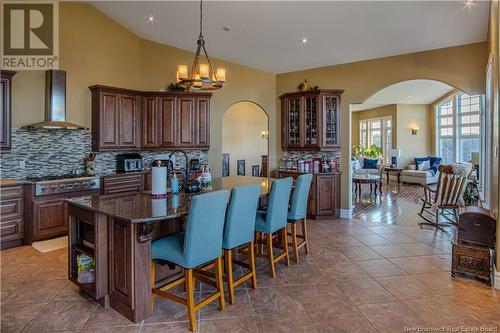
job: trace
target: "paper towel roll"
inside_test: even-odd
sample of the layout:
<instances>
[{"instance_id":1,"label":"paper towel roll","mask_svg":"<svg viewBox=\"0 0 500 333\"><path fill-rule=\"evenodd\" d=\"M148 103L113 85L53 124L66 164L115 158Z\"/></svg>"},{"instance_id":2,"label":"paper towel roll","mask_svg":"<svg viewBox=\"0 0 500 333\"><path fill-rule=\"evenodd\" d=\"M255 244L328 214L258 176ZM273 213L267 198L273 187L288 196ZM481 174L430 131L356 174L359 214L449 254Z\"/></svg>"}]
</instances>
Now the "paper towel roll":
<instances>
[{"instance_id":1,"label":"paper towel roll","mask_svg":"<svg viewBox=\"0 0 500 333\"><path fill-rule=\"evenodd\" d=\"M152 189L151 194L154 196L162 196L166 195L167 191L167 168L165 167L152 167L152 179L151 181L152 185Z\"/></svg>"}]
</instances>

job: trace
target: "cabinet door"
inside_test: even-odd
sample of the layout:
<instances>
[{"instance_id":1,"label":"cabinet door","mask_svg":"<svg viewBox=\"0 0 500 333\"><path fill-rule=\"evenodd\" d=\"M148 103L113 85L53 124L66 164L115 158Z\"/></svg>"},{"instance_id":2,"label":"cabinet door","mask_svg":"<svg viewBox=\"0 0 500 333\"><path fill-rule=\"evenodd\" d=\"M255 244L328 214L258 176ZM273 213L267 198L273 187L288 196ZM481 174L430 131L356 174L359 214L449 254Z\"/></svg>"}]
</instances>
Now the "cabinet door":
<instances>
[{"instance_id":1,"label":"cabinet door","mask_svg":"<svg viewBox=\"0 0 500 333\"><path fill-rule=\"evenodd\" d=\"M210 147L210 98L196 98L196 123L195 127L196 131L196 145L198 148L207 149Z\"/></svg>"},{"instance_id":2,"label":"cabinet door","mask_svg":"<svg viewBox=\"0 0 500 333\"><path fill-rule=\"evenodd\" d=\"M286 133L286 146L289 148L297 147L301 147L302 118L301 113L301 97L293 97L291 98L287 98L286 103Z\"/></svg>"},{"instance_id":3,"label":"cabinet door","mask_svg":"<svg viewBox=\"0 0 500 333\"><path fill-rule=\"evenodd\" d=\"M99 136L99 148L115 148L119 147L119 130L118 132L119 124L119 107L118 102L119 96L115 94L111 93L103 92L100 97L100 120L99 124L100 126L99 133L96 134Z\"/></svg>"},{"instance_id":4,"label":"cabinet door","mask_svg":"<svg viewBox=\"0 0 500 333\"><path fill-rule=\"evenodd\" d=\"M159 97L159 115L158 119L159 127L158 132L159 130L159 147L167 148L171 148L175 147L175 136L176 132L175 121L176 120L175 116L176 98L174 97Z\"/></svg>"},{"instance_id":5,"label":"cabinet door","mask_svg":"<svg viewBox=\"0 0 500 333\"><path fill-rule=\"evenodd\" d=\"M34 222L33 227L33 241L43 238L53 236L67 232L68 228L68 221L65 212L65 206L64 199L57 199L54 200L38 202L34 202L33 209Z\"/></svg>"},{"instance_id":6,"label":"cabinet door","mask_svg":"<svg viewBox=\"0 0 500 333\"><path fill-rule=\"evenodd\" d=\"M319 120L320 116L319 114L320 100L318 96L305 96L303 101L304 119L304 146L312 148L319 148L320 144L320 131Z\"/></svg>"},{"instance_id":7,"label":"cabinet door","mask_svg":"<svg viewBox=\"0 0 500 333\"><path fill-rule=\"evenodd\" d=\"M109 226L109 248L110 252L109 259L109 290L111 298L123 303L129 307L133 308L134 301L133 294L133 262L132 251L133 247L132 238L132 224L115 219L111 219Z\"/></svg>"},{"instance_id":8,"label":"cabinet door","mask_svg":"<svg viewBox=\"0 0 500 333\"><path fill-rule=\"evenodd\" d=\"M334 215L336 207L335 208L334 185L334 177L330 175L316 175L316 215Z\"/></svg>"},{"instance_id":9,"label":"cabinet door","mask_svg":"<svg viewBox=\"0 0 500 333\"><path fill-rule=\"evenodd\" d=\"M144 97L142 107L142 147L149 148L153 148L157 147L158 143L158 128L157 123L158 99L155 97Z\"/></svg>"},{"instance_id":10,"label":"cabinet door","mask_svg":"<svg viewBox=\"0 0 500 333\"><path fill-rule=\"evenodd\" d=\"M22 238L24 233L23 229L24 227L24 223L22 218L10 219L2 219L0 222L0 238L1 242L18 239Z\"/></svg>"},{"instance_id":11,"label":"cabinet door","mask_svg":"<svg viewBox=\"0 0 500 333\"><path fill-rule=\"evenodd\" d=\"M10 80L3 78L0 81L0 91L2 98L1 102L0 127L0 151L9 151L10 147L11 135L10 136L11 128L11 122L10 118L11 114L10 103L11 103L10 98Z\"/></svg>"},{"instance_id":12,"label":"cabinet door","mask_svg":"<svg viewBox=\"0 0 500 333\"><path fill-rule=\"evenodd\" d=\"M340 127L340 96L334 95L329 95L327 94L323 96L322 104L323 102L323 134L322 132L323 140L323 148L331 148L340 149L339 125Z\"/></svg>"},{"instance_id":13,"label":"cabinet door","mask_svg":"<svg viewBox=\"0 0 500 333\"><path fill-rule=\"evenodd\" d=\"M177 133L178 131L177 146L180 147L193 147L195 143L194 137L195 129L194 131L195 117L194 98L179 98L178 103L178 107L177 114L178 118L177 125L178 123Z\"/></svg>"},{"instance_id":14,"label":"cabinet door","mask_svg":"<svg viewBox=\"0 0 500 333\"><path fill-rule=\"evenodd\" d=\"M126 94L120 96L119 121L119 144L120 148L135 148L139 147L138 132L138 110L139 110L136 96L132 95L124 95Z\"/></svg>"}]
</instances>

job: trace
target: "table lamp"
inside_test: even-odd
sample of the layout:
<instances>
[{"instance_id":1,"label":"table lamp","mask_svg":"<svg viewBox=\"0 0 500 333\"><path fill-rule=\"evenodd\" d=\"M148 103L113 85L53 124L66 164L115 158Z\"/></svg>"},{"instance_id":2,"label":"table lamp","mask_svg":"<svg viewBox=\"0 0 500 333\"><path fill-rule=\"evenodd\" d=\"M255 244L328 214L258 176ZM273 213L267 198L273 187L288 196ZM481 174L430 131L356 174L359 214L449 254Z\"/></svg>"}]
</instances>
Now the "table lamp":
<instances>
[{"instance_id":1,"label":"table lamp","mask_svg":"<svg viewBox=\"0 0 500 333\"><path fill-rule=\"evenodd\" d=\"M392 149L389 151L389 155L391 158L391 167L397 167L397 158L401 156L401 149Z\"/></svg>"}]
</instances>

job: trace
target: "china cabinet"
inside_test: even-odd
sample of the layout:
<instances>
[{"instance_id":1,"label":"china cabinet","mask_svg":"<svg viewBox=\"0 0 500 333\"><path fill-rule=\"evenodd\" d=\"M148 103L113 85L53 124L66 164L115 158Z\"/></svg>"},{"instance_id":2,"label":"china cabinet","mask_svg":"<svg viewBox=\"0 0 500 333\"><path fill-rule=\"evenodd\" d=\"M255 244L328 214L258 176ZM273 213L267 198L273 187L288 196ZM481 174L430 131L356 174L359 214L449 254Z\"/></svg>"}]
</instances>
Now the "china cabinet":
<instances>
[{"instance_id":1,"label":"china cabinet","mask_svg":"<svg viewBox=\"0 0 500 333\"><path fill-rule=\"evenodd\" d=\"M280 96L282 108L282 148L285 150L336 150L340 149L340 103L342 90L311 90L311 91L287 93Z\"/></svg>"}]
</instances>

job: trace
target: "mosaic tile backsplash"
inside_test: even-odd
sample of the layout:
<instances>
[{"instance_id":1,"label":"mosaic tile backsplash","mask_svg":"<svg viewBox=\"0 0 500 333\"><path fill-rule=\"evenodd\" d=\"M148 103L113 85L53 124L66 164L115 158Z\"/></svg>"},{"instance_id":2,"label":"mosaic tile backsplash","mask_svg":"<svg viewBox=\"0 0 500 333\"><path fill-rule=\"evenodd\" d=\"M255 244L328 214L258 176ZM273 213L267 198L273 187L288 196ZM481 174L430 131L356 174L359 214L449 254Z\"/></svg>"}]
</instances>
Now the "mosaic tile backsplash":
<instances>
[{"instance_id":1,"label":"mosaic tile backsplash","mask_svg":"<svg viewBox=\"0 0 500 333\"><path fill-rule=\"evenodd\" d=\"M12 148L10 153L2 154L0 158L0 178L21 178L50 175L60 175L72 172L83 173L84 169L83 158L91 152L91 130L34 130L12 129ZM116 172L116 155L127 152L122 151L118 152L97 152L94 165L96 175L100 176ZM144 166L149 167L158 154L169 154L169 151L139 151L143 158ZM202 164L208 164L208 151L186 151L188 159L198 158ZM176 157L176 168L184 165L183 157ZM24 168L20 165L24 162Z\"/></svg>"},{"instance_id":2,"label":"mosaic tile backsplash","mask_svg":"<svg viewBox=\"0 0 500 333\"><path fill-rule=\"evenodd\" d=\"M340 150L335 152L329 152L307 151L283 151L282 156L280 160L280 168L286 169L287 163L288 165L290 161L294 167L298 167L298 160L307 160L319 157L323 159L332 159L336 160L339 166L339 170L341 170L341 154Z\"/></svg>"}]
</instances>

